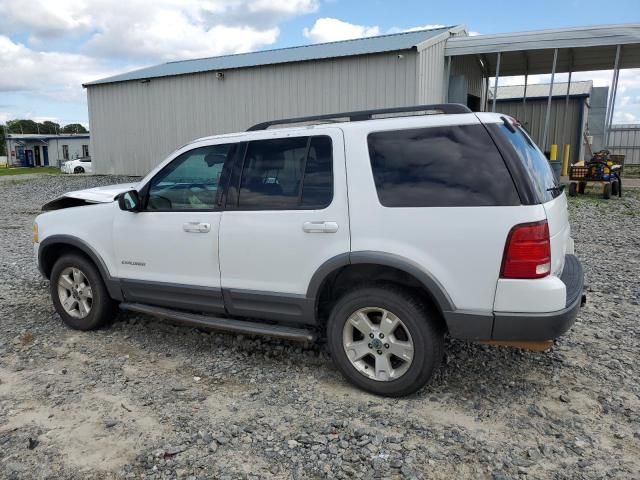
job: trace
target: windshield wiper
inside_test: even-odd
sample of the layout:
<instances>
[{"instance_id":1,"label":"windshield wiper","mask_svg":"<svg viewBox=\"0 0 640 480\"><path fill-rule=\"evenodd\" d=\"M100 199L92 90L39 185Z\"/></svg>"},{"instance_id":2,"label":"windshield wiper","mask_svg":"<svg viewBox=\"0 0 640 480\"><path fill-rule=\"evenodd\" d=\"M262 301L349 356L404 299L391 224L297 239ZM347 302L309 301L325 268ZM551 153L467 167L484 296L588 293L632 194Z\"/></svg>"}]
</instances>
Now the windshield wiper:
<instances>
[{"instance_id":1,"label":"windshield wiper","mask_svg":"<svg viewBox=\"0 0 640 480\"><path fill-rule=\"evenodd\" d=\"M565 188L566 186L563 184L559 184L561 185L554 186L547 189L546 190L546 191L555 192L562 192Z\"/></svg>"}]
</instances>

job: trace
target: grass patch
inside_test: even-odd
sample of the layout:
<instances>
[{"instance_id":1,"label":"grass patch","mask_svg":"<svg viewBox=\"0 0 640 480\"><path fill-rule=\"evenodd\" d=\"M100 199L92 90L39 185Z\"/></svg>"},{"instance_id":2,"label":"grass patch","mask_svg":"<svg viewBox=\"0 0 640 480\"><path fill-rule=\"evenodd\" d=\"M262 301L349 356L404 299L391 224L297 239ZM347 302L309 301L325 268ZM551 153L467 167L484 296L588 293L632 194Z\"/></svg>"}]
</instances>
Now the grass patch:
<instances>
[{"instance_id":1,"label":"grass patch","mask_svg":"<svg viewBox=\"0 0 640 480\"><path fill-rule=\"evenodd\" d=\"M18 167L0 168L0 176L8 176L28 174L61 174L60 168L49 166L47 167L36 167L32 168L26 167Z\"/></svg>"}]
</instances>

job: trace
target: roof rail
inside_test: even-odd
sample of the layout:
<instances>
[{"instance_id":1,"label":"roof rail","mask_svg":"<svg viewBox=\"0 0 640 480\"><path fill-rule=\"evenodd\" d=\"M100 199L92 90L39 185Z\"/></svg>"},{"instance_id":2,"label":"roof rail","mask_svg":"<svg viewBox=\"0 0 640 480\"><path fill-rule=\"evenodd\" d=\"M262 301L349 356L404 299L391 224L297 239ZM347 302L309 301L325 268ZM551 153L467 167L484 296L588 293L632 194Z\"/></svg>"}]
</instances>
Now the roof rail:
<instances>
[{"instance_id":1,"label":"roof rail","mask_svg":"<svg viewBox=\"0 0 640 480\"><path fill-rule=\"evenodd\" d=\"M421 105L414 106L389 108L327 114L303 117L280 119L259 123L250 127L247 131L265 130L271 126L317 121L347 118L351 121L362 121L372 119L373 115L378 115L426 111L438 111L444 114L456 114L473 113L468 107L462 104L451 103L445 104Z\"/></svg>"}]
</instances>

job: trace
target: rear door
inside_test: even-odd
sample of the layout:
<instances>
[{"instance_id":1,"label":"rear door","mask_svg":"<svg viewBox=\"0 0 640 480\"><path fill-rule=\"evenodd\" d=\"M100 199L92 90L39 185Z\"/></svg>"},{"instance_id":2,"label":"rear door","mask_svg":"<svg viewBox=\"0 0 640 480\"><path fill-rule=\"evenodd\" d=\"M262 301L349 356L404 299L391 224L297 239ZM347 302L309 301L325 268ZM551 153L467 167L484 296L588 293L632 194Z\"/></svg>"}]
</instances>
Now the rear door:
<instances>
[{"instance_id":1,"label":"rear door","mask_svg":"<svg viewBox=\"0 0 640 480\"><path fill-rule=\"evenodd\" d=\"M503 124L498 124L501 135L507 139L515 150L526 171L535 194L544 207L549 228L551 247L551 273L559 277L563 270L565 257L570 240L570 228L566 195L558 187L558 183L546 157L523 129L516 124L512 130Z\"/></svg>"},{"instance_id":2,"label":"rear door","mask_svg":"<svg viewBox=\"0 0 640 480\"><path fill-rule=\"evenodd\" d=\"M265 132L265 138L249 141L232 177L225 211L222 215L220 230L220 270L225 306L231 314L285 320L293 322L313 323L313 307L305 297L311 278L323 263L335 256L348 253L350 245L343 139L341 130L334 128L301 130L297 133L278 136Z\"/></svg>"}]
</instances>

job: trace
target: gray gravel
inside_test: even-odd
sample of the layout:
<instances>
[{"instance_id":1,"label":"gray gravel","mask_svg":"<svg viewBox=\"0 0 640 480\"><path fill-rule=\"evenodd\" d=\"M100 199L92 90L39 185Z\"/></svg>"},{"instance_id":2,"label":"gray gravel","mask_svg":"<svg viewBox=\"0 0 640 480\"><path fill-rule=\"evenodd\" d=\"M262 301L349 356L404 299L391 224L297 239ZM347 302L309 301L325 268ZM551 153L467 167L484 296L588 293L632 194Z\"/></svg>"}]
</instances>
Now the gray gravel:
<instances>
[{"instance_id":1,"label":"gray gravel","mask_svg":"<svg viewBox=\"0 0 640 480\"><path fill-rule=\"evenodd\" d=\"M65 328L51 306L47 283L39 277L31 252L31 223L41 204L64 191L126 181L131 178L61 176L0 182L0 478L145 478L149 479L324 478L640 478L640 368L639 364L640 264L640 191L606 202L593 196L572 200L572 221L578 254L584 262L590 285L589 301L572 330L548 354L448 341L444 365L432 383L412 397L393 401L357 391L342 379L321 346L204 332L184 327L175 327L135 314L121 314L111 327L87 334Z\"/></svg>"}]
</instances>

